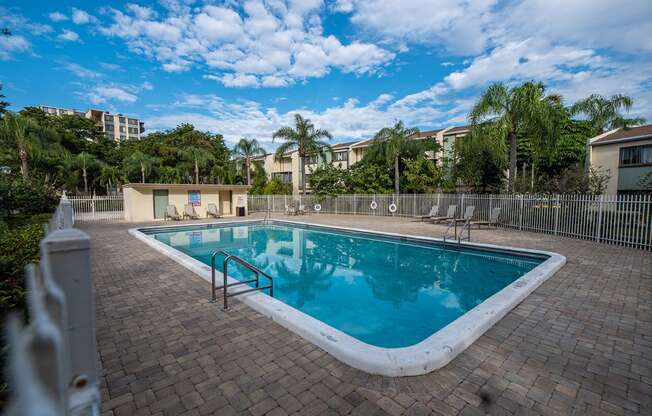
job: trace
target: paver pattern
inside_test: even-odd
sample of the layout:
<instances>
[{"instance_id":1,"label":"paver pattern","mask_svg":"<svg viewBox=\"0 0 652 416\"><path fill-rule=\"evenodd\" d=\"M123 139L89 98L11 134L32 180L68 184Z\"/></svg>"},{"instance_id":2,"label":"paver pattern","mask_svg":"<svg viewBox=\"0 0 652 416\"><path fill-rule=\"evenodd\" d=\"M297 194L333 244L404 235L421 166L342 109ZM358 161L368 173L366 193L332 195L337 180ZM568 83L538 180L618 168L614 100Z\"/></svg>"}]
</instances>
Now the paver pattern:
<instances>
[{"instance_id":1,"label":"paver pattern","mask_svg":"<svg viewBox=\"0 0 652 416\"><path fill-rule=\"evenodd\" d=\"M524 415L529 414L652 415L652 256L649 252L545 235L506 230L473 231L472 240L555 251L567 256L567 264L446 367L423 376L394 378L371 375L352 368L236 300L227 314L208 302L209 286L204 280L126 233L133 224L89 224L79 226L91 235L93 243L93 267L97 300L97 336L103 376L103 415L347 415ZM419 235L440 236L444 228L400 218L311 215L291 219Z\"/></svg>"}]
</instances>

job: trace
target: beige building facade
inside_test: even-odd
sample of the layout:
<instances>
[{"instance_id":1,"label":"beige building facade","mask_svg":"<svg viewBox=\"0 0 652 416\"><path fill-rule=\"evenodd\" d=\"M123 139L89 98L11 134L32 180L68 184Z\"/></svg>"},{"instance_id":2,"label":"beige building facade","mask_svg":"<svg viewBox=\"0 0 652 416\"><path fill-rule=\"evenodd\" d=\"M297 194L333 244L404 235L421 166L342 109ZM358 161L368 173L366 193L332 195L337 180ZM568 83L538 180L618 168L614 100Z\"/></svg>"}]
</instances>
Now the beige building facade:
<instances>
[{"instance_id":1,"label":"beige building facade","mask_svg":"<svg viewBox=\"0 0 652 416\"><path fill-rule=\"evenodd\" d=\"M590 139L589 144L589 155L590 165L594 168L607 171L610 176L605 193L609 194L646 193L652 192L652 124L625 129L616 129Z\"/></svg>"},{"instance_id":2,"label":"beige building facade","mask_svg":"<svg viewBox=\"0 0 652 416\"><path fill-rule=\"evenodd\" d=\"M226 217L247 215L247 192L250 187L246 185L180 184L131 183L123 186L124 197L124 210L125 220L129 222L146 222L164 219L167 205L174 205L181 215L186 204L191 204L200 218L207 218L207 206L211 203L216 205L221 215Z\"/></svg>"},{"instance_id":3,"label":"beige building facade","mask_svg":"<svg viewBox=\"0 0 652 416\"><path fill-rule=\"evenodd\" d=\"M318 166L328 163L343 169L347 169L361 161L368 150L374 143L374 138L335 144L331 146L332 152L325 154L325 159L315 155L307 158L305 162L306 186L307 192L310 192L310 175ZM291 184L293 193L300 193L302 188L301 163L297 150L286 154L278 161L273 153L255 159L263 163L268 179L276 177L285 183ZM412 140L421 140L427 138L434 138L441 147L440 152L436 155L427 155L441 163L447 157L451 157L455 140L467 134L469 130L467 126L451 127L442 129L422 132L412 136Z\"/></svg>"},{"instance_id":4,"label":"beige building facade","mask_svg":"<svg viewBox=\"0 0 652 416\"><path fill-rule=\"evenodd\" d=\"M145 130L144 123L137 118L128 116L121 114L111 114L110 112L96 109L90 109L84 112L73 109L69 109L47 106L39 106L46 114L58 116L67 115L75 115L93 120L102 131L108 139L116 141L135 140L140 140L144 134Z\"/></svg>"}]
</instances>

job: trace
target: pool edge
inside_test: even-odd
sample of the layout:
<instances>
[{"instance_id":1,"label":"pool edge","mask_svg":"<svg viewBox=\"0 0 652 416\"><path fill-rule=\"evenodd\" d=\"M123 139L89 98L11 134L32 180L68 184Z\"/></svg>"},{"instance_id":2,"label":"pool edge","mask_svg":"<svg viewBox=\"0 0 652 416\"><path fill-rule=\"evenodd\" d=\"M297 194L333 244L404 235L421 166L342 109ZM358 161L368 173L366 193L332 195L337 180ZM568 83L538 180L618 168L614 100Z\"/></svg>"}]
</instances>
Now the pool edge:
<instances>
[{"instance_id":1,"label":"pool edge","mask_svg":"<svg viewBox=\"0 0 652 416\"><path fill-rule=\"evenodd\" d=\"M461 245L466 247L549 256L546 260L460 317L422 341L411 346L399 348L382 348L365 343L274 298L262 293L250 293L237 297L240 301L324 350L346 364L369 373L395 377L421 375L443 367L467 348L556 272L566 263L566 258L558 253L490 244L465 242ZM211 277L210 267L140 231L150 228L171 228L187 226L187 223L162 227L158 225L130 228L128 233L210 282ZM361 232L383 236L409 238L414 240L441 244L444 240L436 238L345 227L272 219L272 222L301 225L310 227ZM240 220L195 223L199 226L211 224L229 225L259 223L260 219ZM215 276L222 280L222 275L218 269ZM229 277L229 281L236 282Z\"/></svg>"}]
</instances>

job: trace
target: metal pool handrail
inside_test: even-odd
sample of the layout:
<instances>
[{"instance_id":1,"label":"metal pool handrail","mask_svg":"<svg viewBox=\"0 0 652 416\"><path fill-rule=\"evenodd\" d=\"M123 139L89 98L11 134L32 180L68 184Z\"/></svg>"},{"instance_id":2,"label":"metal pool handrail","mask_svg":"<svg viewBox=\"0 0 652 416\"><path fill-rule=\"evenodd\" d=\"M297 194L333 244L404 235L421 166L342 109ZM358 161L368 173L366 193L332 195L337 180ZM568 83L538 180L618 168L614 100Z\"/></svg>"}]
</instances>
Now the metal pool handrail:
<instances>
[{"instance_id":1,"label":"metal pool handrail","mask_svg":"<svg viewBox=\"0 0 652 416\"><path fill-rule=\"evenodd\" d=\"M234 296L240 295L254 291L269 289L269 293L273 298L273 278L268 274L250 263L235 255L232 255L223 250L219 250L212 253L211 258L211 296L210 303L216 303L216 289L223 289L223 310L228 310L228 298ZM228 264L229 260L233 260L251 271L255 273L255 279L227 284L228 268ZM215 286L215 256L222 253L225 256L222 269L223 277L223 286ZM246 284L255 282L255 288L240 291L232 294L228 294L227 289L229 287ZM259 276L262 275L270 281L269 285L259 287Z\"/></svg>"}]
</instances>

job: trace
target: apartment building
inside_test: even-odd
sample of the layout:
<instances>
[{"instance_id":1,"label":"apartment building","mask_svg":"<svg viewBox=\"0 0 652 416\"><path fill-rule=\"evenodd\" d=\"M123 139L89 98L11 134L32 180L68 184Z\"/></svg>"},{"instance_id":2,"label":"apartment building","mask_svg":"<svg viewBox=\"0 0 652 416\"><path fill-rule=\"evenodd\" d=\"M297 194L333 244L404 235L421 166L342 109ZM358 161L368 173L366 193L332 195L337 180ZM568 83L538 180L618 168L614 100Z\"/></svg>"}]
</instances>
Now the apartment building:
<instances>
[{"instance_id":1,"label":"apartment building","mask_svg":"<svg viewBox=\"0 0 652 416\"><path fill-rule=\"evenodd\" d=\"M365 154L374 143L374 138L335 144L331 146L332 152L327 152L324 158L314 154L305 160L305 170L306 190L310 193L310 173L319 166L325 164L330 164L346 170L356 163L362 160ZM276 177L285 183L292 184L293 193L300 193L302 188L301 167L300 159L297 151L285 153L280 160L276 159L274 153L256 158L262 162L269 179ZM412 140L422 140L426 138L434 138L441 146L441 151L437 154L428 154L428 156L442 163L445 157L453 157L454 141L467 134L469 130L468 126L451 127L447 128L420 132L412 136Z\"/></svg>"},{"instance_id":2,"label":"apartment building","mask_svg":"<svg viewBox=\"0 0 652 416\"><path fill-rule=\"evenodd\" d=\"M589 140L589 160L592 167L609 171L610 178L605 193L610 194L647 193L652 192L652 124L625 129L618 128L595 137Z\"/></svg>"},{"instance_id":3,"label":"apartment building","mask_svg":"<svg viewBox=\"0 0 652 416\"><path fill-rule=\"evenodd\" d=\"M106 137L112 140L118 141L131 140L138 140L142 137L145 130L144 123L137 118L126 116L122 114L111 114L110 112L96 109L90 109L85 112L78 111L74 109L69 109L46 106L39 106L46 114L59 116L64 115L75 115L93 120L102 130Z\"/></svg>"}]
</instances>

